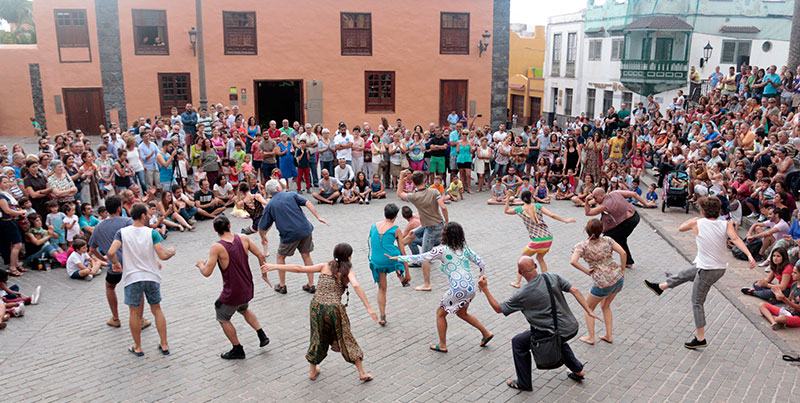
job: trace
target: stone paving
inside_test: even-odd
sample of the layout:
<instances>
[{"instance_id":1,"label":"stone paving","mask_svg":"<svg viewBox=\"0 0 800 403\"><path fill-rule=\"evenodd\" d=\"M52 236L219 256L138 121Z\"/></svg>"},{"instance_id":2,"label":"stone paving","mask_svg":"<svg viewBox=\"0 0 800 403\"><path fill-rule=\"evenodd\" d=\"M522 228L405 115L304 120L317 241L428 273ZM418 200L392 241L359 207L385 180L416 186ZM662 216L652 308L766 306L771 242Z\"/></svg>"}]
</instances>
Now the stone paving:
<instances>
[{"instance_id":1,"label":"stone paving","mask_svg":"<svg viewBox=\"0 0 800 403\"><path fill-rule=\"evenodd\" d=\"M207 256L208 246L217 239L208 221L200 223L196 232L171 235L164 243L177 249L179 254L163 265L163 308L167 319L172 356L161 356L156 349L158 337L154 326L143 331L144 358L137 358L128 353L127 309L121 304L121 330L104 325L109 316L102 277L90 282L68 279L63 269L29 274L15 280L27 294L37 285L44 285L42 301L0 333L0 365L7 370L3 400L32 401L278 400L335 401L670 401L774 401L800 395L800 369L781 361L779 350L768 338L715 289L706 302L708 347L703 351L684 350L682 343L691 338L693 330L690 302L691 286L684 286L656 297L642 285L642 279L661 279L664 271L677 271L688 263L643 220L629 241L637 266L627 272L626 286L614 303L614 344L585 345L576 339L570 342L578 358L586 363L587 379L580 385L566 378L566 369L534 372L534 392L510 390L503 382L514 375L509 339L528 327L521 313L506 317L494 313L480 293L469 308L496 336L488 348L479 348L480 334L467 324L450 315L447 355L430 351L427 343L436 341L435 309L448 281L434 266L432 293L416 292L391 280L388 298L388 325L383 328L372 322L357 297L351 294L349 309L353 332L365 353L365 366L376 378L372 383L360 384L354 367L331 351L316 382L307 379L308 307L311 296L300 290L306 276L288 273L288 295L275 294L256 274L256 295L251 305L271 340L271 345L259 350L256 335L239 316L233 320L249 357L245 361L228 362L218 356L230 347L214 317L213 303L222 286L218 271L208 279L199 274L193 262ZM498 299L506 299L515 291L507 285L515 276L515 262L528 238L520 218L503 214L501 206L485 206L485 192L449 206L451 219L464 225L470 246L486 260L490 288ZM320 214L330 222L330 228L315 222L313 261L329 260L334 244L348 241L354 248L354 269L377 311L376 291L367 264L367 240L369 225L382 217L383 200L368 206L319 206ZM590 287L590 278L567 264L574 244L583 239L584 212L561 201L547 207L563 216L574 216L579 222L567 225L548 219L555 236L554 249L546 257L552 271L563 275L586 295ZM568 295L568 300L581 325L580 335L586 334L581 307ZM269 236L273 262L278 239L274 229ZM414 286L421 283L420 269L413 269ZM234 218L235 232L248 222ZM289 259L289 263L300 263L298 256ZM387 201L398 202L393 194Z\"/></svg>"}]
</instances>

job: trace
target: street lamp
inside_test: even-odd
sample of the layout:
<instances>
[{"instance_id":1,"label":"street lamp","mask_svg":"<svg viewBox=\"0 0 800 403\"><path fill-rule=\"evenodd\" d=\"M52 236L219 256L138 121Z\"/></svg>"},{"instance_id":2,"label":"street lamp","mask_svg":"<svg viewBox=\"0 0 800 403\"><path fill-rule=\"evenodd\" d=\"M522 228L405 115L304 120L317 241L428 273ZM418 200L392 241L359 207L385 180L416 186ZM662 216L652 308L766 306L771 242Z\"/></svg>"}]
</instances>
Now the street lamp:
<instances>
[{"instance_id":1,"label":"street lamp","mask_svg":"<svg viewBox=\"0 0 800 403\"><path fill-rule=\"evenodd\" d=\"M701 57L699 64L701 68L703 67L704 63L708 61L708 60L711 56L713 49L709 42L708 42L703 49L703 57Z\"/></svg>"},{"instance_id":2,"label":"street lamp","mask_svg":"<svg viewBox=\"0 0 800 403\"><path fill-rule=\"evenodd\" d=\"M479 57L481 57L482 53L486 51L489 45L489 40L491 35L489 34L488 30L484 30L486 31L482 34L482 39L480 40L478 45L479 51Z\"/></svg>"},{"instance_id":3,"label":"street lamp","mask_svg":"<svg viewBox=\"0 0 800 403\"><path fill-rule=\"evenodd\" d=\"M192 46L193 51L193 55L196 56L196 50L197 32L194 26L188 32L191 46Z\"/></svg>"}]
</instances>

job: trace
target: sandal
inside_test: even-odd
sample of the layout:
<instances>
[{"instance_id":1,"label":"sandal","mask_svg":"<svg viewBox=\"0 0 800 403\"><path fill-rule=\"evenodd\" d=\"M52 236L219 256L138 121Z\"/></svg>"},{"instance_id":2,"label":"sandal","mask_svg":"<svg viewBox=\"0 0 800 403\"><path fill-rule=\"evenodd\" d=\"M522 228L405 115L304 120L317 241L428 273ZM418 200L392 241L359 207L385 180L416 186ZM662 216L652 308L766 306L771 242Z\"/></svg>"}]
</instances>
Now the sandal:
<instances>
[{"instance_id":1,"label":"sandal","mask_svg":"<svg viewBox=\"0 0 800 403\"><path fill-rule=\"evenodd\" d=\"M374 379L374 377L373 376L369 374L364 374L366 375L362 376L359 377L362 382L368 382Z\"/></svg>"},{"instance_id":2,"label":"sandal","mask_svg":"<svg viewBox=\"0 0 800 403\"><path fill-rule=\"evenodd\" d=\"M800 356L796 357L793 357L789 355L783 355L782 358L784 361L791 362L800 362Z\"/></svg>"},{"instance_id":3,"label":"sandal","mask_svg":"<svg viewBox=\"0 0 800 403\"><path fill-rule=\"evenodd\" d=\"M309 293L314 294L316 289L314 285L309 286L308 284L304 285L301 289Z\"/></svg>"},{"instance_id":4,"label":"sandal","mask_svg":"<svg viewBox=\"0 0 800 403\"><path fill-rule=\"evenodd\" d=\"M134 346L130 346L128 350L130 353L138 357L140 357L144 356L144 352L137 352L134 350Z\"/></svg>"},{"instance_id":5,"label":"sandal","mask_svg":"<svg viewBox=\"0 0 800 403\"><path fill-rule=\"evenodd\" d=\"M435 344L428 345L430 349L438 352L446 353L449 351L446 349L441 349L438 343L437 344L433 345Z\"/></svg>"},{"instance_id":6,"label":"sandal","mask_svg":"<svg viewBox=\"0 0 800 403\"><path fill-rule=\"evenodd\" d=\"M756 296L755 291L751 288L741 288L741 292L746 295L752 296Z\"/></svg>"},{"instance_id":7,"label":"sandal","mask_svg":"<svg viewBox=\"0 0 800 403\"><path fill-rule=\"evenodd\" d=\"M164 350L160 344L158 346L158 350L160 351L162 355L170 355L170 350L168 349Z\"/></svg>"},{"instance_id":8,"label":"sandal","mask_svg":"<svg viewBox=\"0 0 800 403\"><path fill-rule=\"evenodd\" d=\"M380 321L378 322L380 326L385 326L387 323L385 314L380 316Z\"/></svg>"},{"instance_id":9,"label":"sandal","mask_svg":"<svg viewBox=\"0 0 800 403\"><path fill-rule=\"evenodd\" d=\"M16 269L10 269L9 272L10 275L16 277L22 276L22 273Z\"/></svg>"},{"instance_id":10,"label":"sandal","mask_svg":"<svg viewBox=\"0 0 800 403\"><path fill-rule=\"evenodd\" d=\"M480 347L486 347L487 344L493 339L494 335L493 334L488 337L482 337L481 340Z\"/></svg>"},{"instance_id":11,"label":"sandal","mask_svg":"<svg viewBox=\"0 0 800 403\"><path fill-rule=\"evenodd\" d=\"M513 389L525 391L532 391L532 388L529 389L520 387L518 381L516 380L508 380L506 383L508 387L512 388Z\"/></svg>"}]
</instances>

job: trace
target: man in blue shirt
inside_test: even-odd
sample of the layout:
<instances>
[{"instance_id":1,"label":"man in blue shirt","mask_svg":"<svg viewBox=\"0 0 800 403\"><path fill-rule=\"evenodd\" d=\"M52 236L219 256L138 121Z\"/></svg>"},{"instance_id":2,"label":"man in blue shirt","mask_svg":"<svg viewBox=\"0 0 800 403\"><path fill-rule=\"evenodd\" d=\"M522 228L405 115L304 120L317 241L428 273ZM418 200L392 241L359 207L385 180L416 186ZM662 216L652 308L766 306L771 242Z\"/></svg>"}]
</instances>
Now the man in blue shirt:
<instances>
[{"instance_id":1,"label":"man in blue shirt","mask_svg":"<svg viewBox=\"0 0 800 403\"><path fill-rule=\"evenodd\" d=\"M455 129L450 132L448 140L449 164L449 169L451 172L451 174L458 171L457 164L457 149L456 145L460 139L460 134L463 129L462 123L456 123Z\"/></svg>"},{"instance_id":2,"label":"man in blue shirt","mask_svg":"<svg viewBox=\"0 0 800 403\"><path fill-rule=\"evenodd\" d=\"M715 68L715 72L710 75L709 78L709 88L714 89L724 75L720 72L720 68L721 67L717 66Z\"/></svg>"},{"instance_id":3,"label":"man in blue shirt","mask_svg":"<svg viewBox=\"0 0 800 403\"><path fill-rule=\"evenodd\" d=\"M310 255L314 248L312 236L313 226L306 217L301 207L305 206L321 223L328 225L327 221L320 217L317 211L311 202L295 193L283 192L279 181L272 179L265 184L265 189L271 198L265 207L258 228L266 256L269 256L266 252L268 245L266 234L274 223L279 232L280 244L278 248L276 264L285 264L286 257L294 254L295 250L299 250L305 266L314 265ZM285 271L279 271L280 282L275 287L275 291L284 294L288 293L285 283ZM311 293L315 293L314 278L313 273L308 273L308 284L303 286L303 290Z\"/></svg>"},{"instance_id":4,"label":"man in blue shirt","mask_svg":"<svg viewBox=\"0 0 800 403\"><path fill-rule=\"evenodd\" d=\"M766 84L763 89L763 93L764 97L769 98L775 98L778 94L778 89L781 85L781 80L779 75L775 74L776 68L777 66L773 65L768 68L767 73L763 79Z\"/></svg>"},{"instance_id":5,"label":"man in blue shirt","mask_svg":"<svg viewBox=\"0 0 800 403\"><path fill-rule=\"evenodd\" d=\"M80 229L90 236L99 222L98 218L92 215L93 211L92 207L90 203L83 203L81 206L81 215L79 219L79 225Z\"/></svg>"},{"instance_id":6,"label":"man in blue shirt","mask_svg":"<svg viewBox=\"0 0 800 403\"><path fill-rule=\"evenodd\" d=\"M185 112L181 114L181 123L183 124L185 133L194 135L196 132L196 126L198 121L198 117L196 112L192 108L192 103L187 103L185 107Z\"/></svg>"},{"instance_id":7,"label":"man in blue shirt","mask_svg":"<svg viewBox=\"0 0 800 403\"><path fill-rule=\"evenodd\" d=\"M452 126L456 125L459 121L460 120L459 116L454 109L449 115L448 114L447 120L450 124Z\"/></svg>"}]
</instances>

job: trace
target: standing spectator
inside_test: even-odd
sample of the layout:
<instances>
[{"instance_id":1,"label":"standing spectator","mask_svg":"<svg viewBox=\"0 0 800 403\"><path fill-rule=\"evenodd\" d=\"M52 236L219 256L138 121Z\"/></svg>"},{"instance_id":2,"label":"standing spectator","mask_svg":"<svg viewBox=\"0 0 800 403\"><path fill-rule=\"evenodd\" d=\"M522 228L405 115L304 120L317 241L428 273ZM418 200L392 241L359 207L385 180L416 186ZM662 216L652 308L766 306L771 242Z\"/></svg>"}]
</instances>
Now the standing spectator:
<instances>
[{"instance_id":1,"label":"standing spectator","mask_svg":"<svg viewBox=\"0 0 800 403\"><path fill-rule=\"evenodd\" d=\"M196 126L198 123L198 118L197 113L193 110L191 102L185 105L185 111L181 115L181 123L185 132L187 135L188 144L192 144L194 137L197 132Z\"/></svg>"},{"instance_id":2,"label":"standing spectator","mask_svg":"<svg viewBox=\"0 0 800 403\"><path fill-rule=\"evenodd\" d=\"M49 187L47 179L39 170L39 162L38 158L26 159L25 168L28 172L24 176L25 195L30 199L33 209L41 216L46 216L47 212L46 204L53 189Z\"/></svg>"},{"instance_id":3,"label":"standing spectator","mask_svg":"<svg viewBox=\"0 0 800 403\"><path fill-rule=\"evenodd\" d=\"M352 165L352 149L354 142L353 135L348 131L345 123L340 121L338 129L333 140L336 152L336 159L344 159L348 165Z\"/></svg>"}]
</instances>

